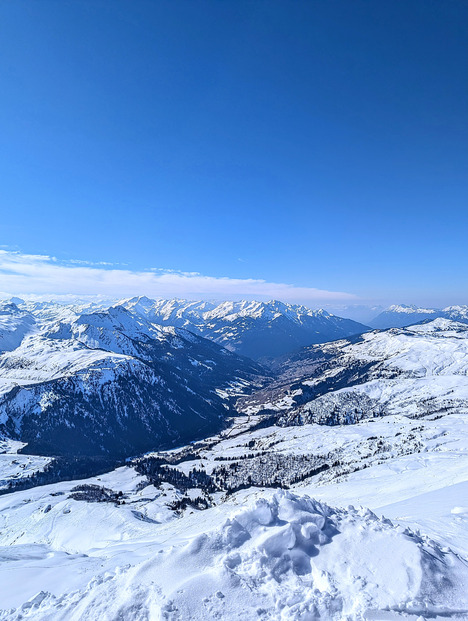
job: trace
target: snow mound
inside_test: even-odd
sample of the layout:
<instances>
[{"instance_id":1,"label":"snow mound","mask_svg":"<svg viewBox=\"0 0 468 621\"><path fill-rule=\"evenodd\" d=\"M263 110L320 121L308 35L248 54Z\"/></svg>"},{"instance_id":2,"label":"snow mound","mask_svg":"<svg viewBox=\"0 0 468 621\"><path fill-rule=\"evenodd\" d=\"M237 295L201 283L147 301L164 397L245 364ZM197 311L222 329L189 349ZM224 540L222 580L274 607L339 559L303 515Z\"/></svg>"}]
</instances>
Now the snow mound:
<instances>
[{"instance_id":1,"label":"snow mound","mask_svg":"<svg viewBox=\"0 0 468 621\"><path fill-rule=\"evenodd\" d=\"M447 549L443 550L434 542L377 516L367 509L333 509L306 496L299 496L289 492L278 492L269 500L263 499L229 519L218 532L197 537L177 558L177 564L191 569L197 576L177 585L169 605L184 619L200 619L209 616L227 619L244 619L251 618L301 620L324 619L352 619L371 618L374 613L383 611L432 616L440 614L464 618L468 615L468 565ZM205 563L204 571L194 571L193 562L200 566L200 559ZM203 597L196 598L208 585L212 589ZM447 610L447 601L453 606Z\"/></svg>"},{"instance_id":2,"label":"snow mound","mask_svg":"<svg viewBox=\"0 0 468 621\"><path fill-rule=\"evenodd\" d=\"M468 563L447 548L442 548L430 539L378 516L368 509L334 509L309 497L281 491L271 496L260 496L217 526L224 513L217 508L204 522L210 530L181 541L176 532L163 549L142 542L126 559L128 564L111 567L104 562L101 575L96 575L87 585L60 595L42 591L16 609L0 611L1 619L93 620L98 618L107 621L118 619L188 621L207 619L239 620L346 621L369 619L468 619Z\"/></svg>"}]
</instances>

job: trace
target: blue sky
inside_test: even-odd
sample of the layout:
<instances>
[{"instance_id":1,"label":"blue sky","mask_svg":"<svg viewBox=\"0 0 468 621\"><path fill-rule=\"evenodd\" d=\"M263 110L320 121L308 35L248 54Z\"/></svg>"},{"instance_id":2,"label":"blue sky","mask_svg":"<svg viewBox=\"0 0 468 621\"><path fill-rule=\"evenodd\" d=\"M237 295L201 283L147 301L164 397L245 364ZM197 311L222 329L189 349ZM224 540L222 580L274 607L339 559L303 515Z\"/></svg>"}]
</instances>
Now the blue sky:
<instances>
[{"instance_id":1,"label":"blue sky","mask_svg":"<svg viewBox=\"0 0 468 621\"><path fill-rule=\"evenodd\" d=\"M1 223L0 290L9 293L97 293L109 280L104 292L219 297L277 297L314 306L328 303L409 302L436 306L468 301L468 5L465 1L395 0L268 1L252 0L49 1L17 1L0 3L0 119Z\"/></svg>"}]
</instances>

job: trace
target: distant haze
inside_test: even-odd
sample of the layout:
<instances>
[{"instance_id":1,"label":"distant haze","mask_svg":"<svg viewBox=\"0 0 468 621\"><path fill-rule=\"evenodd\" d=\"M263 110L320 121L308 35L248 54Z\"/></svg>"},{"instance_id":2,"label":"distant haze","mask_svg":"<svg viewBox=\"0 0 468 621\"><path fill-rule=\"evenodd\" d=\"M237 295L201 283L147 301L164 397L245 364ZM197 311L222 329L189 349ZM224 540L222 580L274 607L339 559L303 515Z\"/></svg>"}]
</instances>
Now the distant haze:
<instances>
[{"instance_id":1,"label":"distant haze","mask_svg":"<svg viewBox=\"0 0 468 621\"><path fill-rule=\"evenodd\" d=\"M65 261L46 255L34 255L8 250L0 250L0 294L4 299L14 295L31 299L71 301L76 298L89 299L114 299L142 295L160 299L179 298L193 300L255 300L264 301L275 299L290 303L303 304L313 309L324 308L334 314L363 322L378 314L382 309L393 303L400 303L402 298L373 300L364 299L352 291L335 291L252 278L215 277L194 272L179 272L174 270L153 268L144 270L134 270L127 266L115 265L106 262L92 263L77 259ZM441 304L429 305L441 307L451 304L463 303L468 296L451 295ZM412 297L403 300L408 303L419 302Z\"/></svg>"}]
</instances>

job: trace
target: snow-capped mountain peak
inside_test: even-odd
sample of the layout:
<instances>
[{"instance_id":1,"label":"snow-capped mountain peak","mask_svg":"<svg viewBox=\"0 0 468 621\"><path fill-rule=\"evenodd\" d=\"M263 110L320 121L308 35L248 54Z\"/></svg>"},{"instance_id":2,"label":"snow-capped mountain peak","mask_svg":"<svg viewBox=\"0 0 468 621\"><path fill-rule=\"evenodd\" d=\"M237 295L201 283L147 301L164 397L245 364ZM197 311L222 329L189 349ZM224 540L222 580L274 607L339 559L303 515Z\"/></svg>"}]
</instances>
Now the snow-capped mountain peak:
<instances>
[{"instance_id":1,"label":"snow-capped mountain peak","mask_svg":"<svg viewBox=\"0 0 468 621\"><path fill-rule=\"evenodd\" d=\"M426 308L413 305L394 305L389 307L368 323L374 328L383 329L393 327L402 327L417 323L421 321L433 319L439 317L444 317L455 321L468 322L468 306L450 306L443 309Z\"/></svg>"},{"instance_id":2,"label":"snow-capped mountain peak","mask_svg":"<svg viewBox=\"0 0 468 621\"><path fill-rule=\"evenodd\" d=\"M19 346L24 337L32 330L35 324L35 319L32 314L19 308L16 304L10 301L0 303L0 352L12 350Z\"/></svg>"},{"instance_id":3,"label":"snow-capped mountain peak","mask_svg":"<svg viewBox=\"0 0 468 621\"><path fill-rule=\"evenodd\" d=\"M122 306L112 306L104 310L89 309L79 314L76 308L41 309L37 317L9 307L10 314L0 315L3 323L8 322L9 332L1 332L3 342L9 337L9 346L0 351L0 433L28 442L31 449L56 454L72 453L121 455L130 454L176 441L194 439L202 433L214 431L222 426L225 416L230 412L229 397L231 386L248 387L252 379L261 377L264 371L252 362L238 357L208 340L180 328L157 325Z\"/></svg>"},{"instance_id":4,"label":"snow-capped mountain peak","mask_svg":"<svg viewBox=\"0 0 468 621\"><path fill-rule=\"evenodd\" d=\"M404 313L410 314L414 313L419 314L435 314L439 312L436 309L430 308L419 307L415 305L408 305L400 304L398 305L392 305L387 308L384 312Z\"/></svg>"},{"instance_id":5,"label":"snow-capped mountain peak","mask_svg":"<svg viewBox=\"0 0 468 621\"><path fill-rule=\"evenodd\" d=\"M454 306L449 306L443 309L444 316L448 318L453 320L458 321L468 322L468 305L452 305Z\"/></svg>"},{"instance_id":6,"label":"snow-capped mountain peak","mask_svg":"<svg viewBox=\"0 0 468 621\"><path fill-rule=\"evenodd\" d=\"M240 301L211 302L178 300L151 300L145 299L143 303L139 297L122 303L129 310L139 313L153 323L181 327L212 340L237 353L256 359L263 357L281 355L305 345L330 340L364 332L368 327L353 321L334 316L322 309L315 311L301 305L294 305L274 300L266 302L244 300Z\"/></svg>"}]
</instances>

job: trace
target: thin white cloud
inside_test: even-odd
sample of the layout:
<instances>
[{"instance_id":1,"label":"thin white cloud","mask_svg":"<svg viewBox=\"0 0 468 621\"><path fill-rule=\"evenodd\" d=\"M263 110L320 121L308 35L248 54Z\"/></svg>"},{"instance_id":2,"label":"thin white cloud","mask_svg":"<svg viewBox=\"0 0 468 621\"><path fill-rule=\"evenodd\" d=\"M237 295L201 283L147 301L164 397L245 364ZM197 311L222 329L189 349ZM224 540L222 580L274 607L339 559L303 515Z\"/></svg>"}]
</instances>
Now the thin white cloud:
<instances>
[{"instance_id":1,"label":"thin white cloud","mask_svg":"<svg viewBox=\"0 0 468 621\"><path fill-rule=\"evenodd\" d=\"M175 297L191 299L276 299L292 302L315 303L344 302L356 300L357 296L348 293L327 291L308 287L298 287L290 284L269 282L258 279L243 279L205 276L195 272L180 272L153 268L146 271L137 271L94 264L90 265L76 261L61 262L57 258L44 255L33 255L7 250L0 250L0 290L5 295L51 298L62 298L70 296L91 296L124 297L136 295L145 295L155 298L170 298Z\"/></svg>"}]
</instances>

